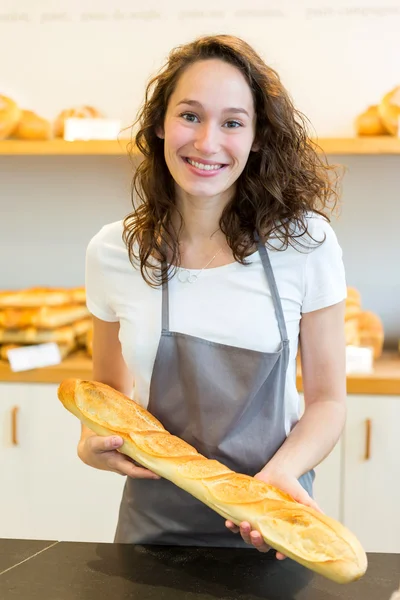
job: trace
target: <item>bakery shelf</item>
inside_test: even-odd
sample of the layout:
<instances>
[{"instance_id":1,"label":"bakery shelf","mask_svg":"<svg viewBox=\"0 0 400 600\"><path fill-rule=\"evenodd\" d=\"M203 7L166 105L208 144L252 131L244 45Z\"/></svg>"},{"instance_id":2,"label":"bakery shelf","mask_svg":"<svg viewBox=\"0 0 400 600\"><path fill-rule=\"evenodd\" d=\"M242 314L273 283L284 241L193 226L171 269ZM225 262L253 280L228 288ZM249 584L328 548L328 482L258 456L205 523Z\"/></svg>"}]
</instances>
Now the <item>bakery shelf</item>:
<instances>
[{"instance_id":1,"label":"bakery shelf","mask_svg":"<svg viewBox=\"0 0 400 600\"><path fill-rule=\"evenodd\" d=\"M124 138L118 141L78 141L70 142L59 139L48 141L32 141L6 140L0 141L0 155L121 155L125 155L127 151L127 145L131 140ZM322 138L317 140L318 144L326 154L333 155L375 155L400 154L400 138L389 136L374 137L334 138Z\"/></svg>"},{"instance_id":2,"label":"bakery shelf","mask_svg":"<svg viewBox=\"0 0 400 600\"><path fill-rule=\"evenodd\" d=\"M71 142L60 139L46 141L32 141L6 140L0 141L0 155L77 155L125 155L127 152L127 145L131 141L128 139L122 139L118 141L111 140L99 141L77 141Z\"/></svg>"},{"instance_id":3,"label":"bakery shelf","mask_svg":"<svg viewBox=\"0 0 400 600\"><path fill-rule=\"evenodd\" d=\"M378 136L374 137L333 138L322 138L316 141L326 154L333 155L381 155L400 154L400 137L384 136Z\"/></svg>"},{"instance_id":4,"label":"bakery shelf","mask_svg":"<svg viewBox=\"0 0 400 600\"><path fill-rule=\"evenodd\" d=\"M92 379L92 362L86 352L82 350L68 356L60 365L16 373L12 372L8 363L0 360L0 382L54 383L59 383L64 379L71 378ZM385 352L381 358L376 362L374 373L367 375L349 375L347 379L347 390L349 394L396 395L400 396L400 355L395 352ZM302 381L300 370L297 376L297 384L299 391L302 391Z\"/></svg>"}]
</instances>

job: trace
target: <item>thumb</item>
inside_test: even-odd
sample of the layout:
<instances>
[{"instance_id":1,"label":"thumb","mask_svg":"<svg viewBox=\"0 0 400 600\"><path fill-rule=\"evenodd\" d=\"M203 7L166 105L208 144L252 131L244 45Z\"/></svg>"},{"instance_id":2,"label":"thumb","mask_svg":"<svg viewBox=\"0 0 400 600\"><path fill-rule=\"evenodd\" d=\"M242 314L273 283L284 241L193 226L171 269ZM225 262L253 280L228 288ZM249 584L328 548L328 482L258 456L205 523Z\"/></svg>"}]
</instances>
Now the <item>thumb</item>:
<instances>
[{"instance_id":1,"label":"thumb","mask_svg":"<svg viewBox=\"0 0 400 600\"><path fill-rule=\"evenodd\" d=\"M94 436L90 438L91 442L91 445L93 452L100 453L107 452L118 448L123 445L123 439L119 436L109 436L105 437L101 436Z\"/></svg>"},{"instance_id":2,"label":"thumb","mask_svg":"<svg viewBox=\"0 0 400 600\"><path fill-rule=\"evenodd\" d=\"M293 487L294 488L290 490L290 494L294 500L304 505L312 508L318 512L323 513L323 512L318 505L314 500L307 492L297 480Z\"/></svg>"}]
</instances>

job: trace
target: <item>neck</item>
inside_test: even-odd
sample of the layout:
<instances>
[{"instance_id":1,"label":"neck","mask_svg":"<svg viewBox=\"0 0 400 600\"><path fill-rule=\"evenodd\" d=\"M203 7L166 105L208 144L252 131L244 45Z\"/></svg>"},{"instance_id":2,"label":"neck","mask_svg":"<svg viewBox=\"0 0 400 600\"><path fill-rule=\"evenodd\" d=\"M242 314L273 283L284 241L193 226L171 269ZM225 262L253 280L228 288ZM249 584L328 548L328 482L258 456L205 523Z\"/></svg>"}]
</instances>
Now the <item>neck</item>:
<instances>
[{"instance_id":1,"label":"neck","mask_svg":"<svg viewBox=\"0 0 400 600\"><path fill-rule=\"evenodd\" d=\"M179 237L179 242L190 245L202 245L210 242L211 240L220 244L226 242L225 236L220 230L219 225L219 221L224 208L231 197L231 189L229 196L225 193L212 197L198 197L187 194L181 190L177 190L176 199L177 208L182 216L183 222ZM177 213L173 218L174 227L178 230L181 224L179 216Z\"/></svg>"}]
</instances>

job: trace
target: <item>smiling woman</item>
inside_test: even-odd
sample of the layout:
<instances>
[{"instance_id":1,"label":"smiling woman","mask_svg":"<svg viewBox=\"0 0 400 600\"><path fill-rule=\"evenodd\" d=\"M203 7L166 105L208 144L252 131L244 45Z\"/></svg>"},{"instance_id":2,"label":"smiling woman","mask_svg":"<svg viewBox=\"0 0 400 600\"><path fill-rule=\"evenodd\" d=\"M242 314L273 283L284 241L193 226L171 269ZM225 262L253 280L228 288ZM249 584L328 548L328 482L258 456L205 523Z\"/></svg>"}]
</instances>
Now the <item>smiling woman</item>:
<instances>
[{"instance_id":1,"label":"smiling woman","mask_svg":"<svg viewBox=\"0 0 400 600\"><path fill-rule=\"evenodd\" d=\"M133 178L133 211L124 220L104 226L88 244L86 263L86 293L88 307L94 317L93 352L93 378L129 395L142 405L171 432L209 459L214 459L230 469L276 486L299 502L319 509L313 498L314 467L332 451L344 427L345 383L344 301L346 288L341 249L324 213L338 198L327 167L307 135L304 118L294 107L278 76L245 41L228 35L202 38L173 50L161 71L150 81L138 116L135 143L144 156ZM123 442L117 437L102 439L83 426L78 455L94 468L113 470L128 476L122 500L115 540L124 543L252 547L262 552L270 550L253 524L227 522L195 498L116 451ZM300 340L305 408L301 419L296 385L296 357Z\"/></svg>"},{"instance_id":2,"label":"smiling woman","mask_svg":"<svg viewBox=\"0 0 400 600\"><path fill-rule=\"evenodd\" d=\"M225 258L245 263L246 256L254 251L254 228L267 241L272 234L280 237L286 246L294 242L293 223L299 226L301 235L307 232L306 211L325 212L326 208L334 209L337 199L335 170L328 166L307 133L307 119L293 105L276 72L265 64L253 49L243 40L224 35L204 38L172 50L166 64L147 86L144 103L135 122L140 126L134 141L145 158L134 175L133 190L142 202L125 221L124 238L128 246L132 262L139 258L143 275L149 283L159 285L164 278L172 276L175 270L153 269L152 260L154 256L176 266L181 264L183 241L178 232L185 219L182 195L212 197L220 209L220 227L231 243L225 245ZM192 262L188 256L190 249L186 251L186 266Z\"/></svg>"}]
</instances>

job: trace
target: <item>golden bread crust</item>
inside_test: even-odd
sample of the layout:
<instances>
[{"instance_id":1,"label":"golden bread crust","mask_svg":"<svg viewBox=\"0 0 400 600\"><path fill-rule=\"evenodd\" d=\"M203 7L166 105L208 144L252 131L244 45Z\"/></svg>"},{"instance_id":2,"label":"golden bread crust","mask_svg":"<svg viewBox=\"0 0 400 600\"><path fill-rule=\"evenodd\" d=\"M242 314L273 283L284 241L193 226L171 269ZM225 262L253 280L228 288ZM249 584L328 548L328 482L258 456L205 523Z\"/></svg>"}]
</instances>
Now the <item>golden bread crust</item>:
<instances>
[{"instance_id":1,"label":"golden bread crust","mask_svg":"<svg viewBox=\"0 0 400 600\"><path fill-rule=\"evenodd\" d=\"M188 443L169 433L155 417L128 397L103 383L75 379L62 382L58 390L58 396L63 405L98 435L120 434L124 441L120 451L132 458L140 464L172 482L197 498L223 517L237 524L247 520L260 532L267 544L303 565L335 581L342 583L353 581L359 578L365 573L367 566L366 554L355 536L345 527L333 519L295 501L286 493L255 478L232 471L220 462L206 458Z\"/></svg>"},{"instance_id":2,"label":"golden bread crust","mask_svg":"<svg viewBox=\"0 0 400 600\"><path fill-rule=\"evenodd\" d=\"M46 306L59 306L85 302L85 293L83 288L70 288L33 287L19 290L6 290L0 291L0 307L5 308L30 308Z\"/></svg>"}]
</instances>

